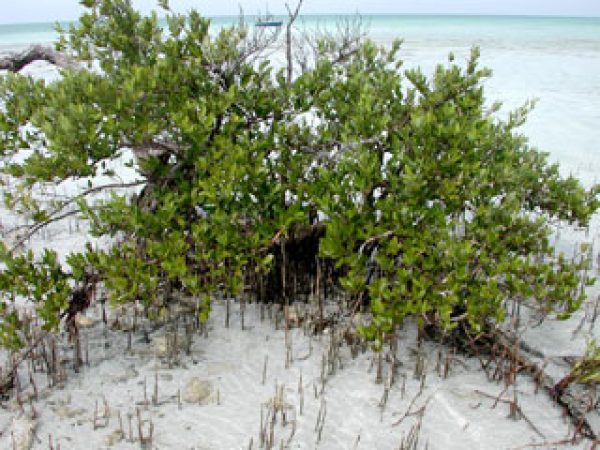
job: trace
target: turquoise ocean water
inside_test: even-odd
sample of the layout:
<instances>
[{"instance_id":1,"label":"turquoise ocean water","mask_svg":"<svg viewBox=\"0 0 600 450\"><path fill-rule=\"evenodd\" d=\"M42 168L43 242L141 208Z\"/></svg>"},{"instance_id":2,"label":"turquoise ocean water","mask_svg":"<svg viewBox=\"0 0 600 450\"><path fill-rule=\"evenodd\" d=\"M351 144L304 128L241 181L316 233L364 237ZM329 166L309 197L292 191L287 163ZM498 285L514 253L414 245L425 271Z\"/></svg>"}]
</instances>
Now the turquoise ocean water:
<instances>
[{"instance_id":1,"label":"turquoise ocean water","mask_svg":"<svg viewBox=\"0 0 600 450\"><path fill-rule=\"evenodd\" d=\"M361 19L376 41L387 42L398 36L409 42L429 43L429 45L444 44L462 44L466 41L501 46L520 45L524 43L551 44L557 41L592 46L597 45L600 40L600 18L568 17L510 16L416 15L361 15ZM0 49L27 44L33 41L49 43L57 37L53 23L33 23L29 24L0 24ZM313 28L318 26L333 29L341 17L354 18L354 16L316 15L300 16L298 25ZM211 18L213 25L217 27L232 25L240 20L235 16L218 16ZM244 19L250 24L255 20L255 16L248 16ZM286 20L283 16L273 19ZM68 25L67 21L60 25Z\"/></svg>"},{"instance_id":2,"label":"turquoise ocean water","mask_svg":"<svg viewBox=\"0 0 600 450\"><path fill-rule=\"evenodd\" d=\"M396 37L404 40L401 52L406 67L421 66L426 73L432 71L436 64L445 62L449 52L454 52L457 62L464 62L473 46L480 46L482 54L481 63L492 69L494 74L486 83L487 95L490 102L500 99L505 105L504 113L530 99L538 99L537 106L523 130L534 145L550 153L552 160L560 162L563 172L576 174L586 185L600 180L600 18L529 17L505 16L365 15L362 19L372 39L381 44L390 44ZM17 25L0 25L0 53L21 49L33 42L50 43L57 37L52 24L21 24ZM298 27L334 29L338 16L304 16L299 21ZM216 28L238 22L237 17L216 17L212 19ZM255 19L248 16L247 21L251 24Z\"/></svg>"}]
</instances>

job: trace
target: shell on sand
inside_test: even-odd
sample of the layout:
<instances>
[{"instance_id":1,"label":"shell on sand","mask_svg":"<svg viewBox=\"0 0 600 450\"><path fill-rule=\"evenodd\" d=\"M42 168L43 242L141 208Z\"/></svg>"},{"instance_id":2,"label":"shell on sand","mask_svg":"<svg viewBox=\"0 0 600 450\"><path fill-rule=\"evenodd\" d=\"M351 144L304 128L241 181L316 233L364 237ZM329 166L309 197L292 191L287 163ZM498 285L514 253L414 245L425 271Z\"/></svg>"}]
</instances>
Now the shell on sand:
<instances>
[{"instance_id":1,"label":"shell on sand","mask_svg":"<svg viewBox=\"0 0 600 450\"><path fill-rule=\"evenodd\" d=\"M207 402L212 393L212 385L209 381L194 377L188 383L184 389L182 394L182 398L185 402L190 403L202 404Z\"/></svg>"}]
</instances>

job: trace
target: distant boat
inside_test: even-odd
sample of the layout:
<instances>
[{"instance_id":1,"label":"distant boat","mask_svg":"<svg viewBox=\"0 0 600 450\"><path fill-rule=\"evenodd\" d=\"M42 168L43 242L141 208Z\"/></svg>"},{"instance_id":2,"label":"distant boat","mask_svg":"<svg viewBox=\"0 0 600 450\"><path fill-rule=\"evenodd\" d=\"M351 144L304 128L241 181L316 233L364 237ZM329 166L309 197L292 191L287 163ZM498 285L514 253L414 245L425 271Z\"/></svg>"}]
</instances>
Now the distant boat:
<instances>
[{"instance_id":1,"label":"distant boat","mask_svg":"<svg viewBox=\"0 0 600 450\"><path fill-rule=\"evenodd\" d=\"M281 27L283 22L281 21L277 21L269 20L267 21L257 21L255 24L255 26L260 27Z\"/></svg>"}]
</instances>

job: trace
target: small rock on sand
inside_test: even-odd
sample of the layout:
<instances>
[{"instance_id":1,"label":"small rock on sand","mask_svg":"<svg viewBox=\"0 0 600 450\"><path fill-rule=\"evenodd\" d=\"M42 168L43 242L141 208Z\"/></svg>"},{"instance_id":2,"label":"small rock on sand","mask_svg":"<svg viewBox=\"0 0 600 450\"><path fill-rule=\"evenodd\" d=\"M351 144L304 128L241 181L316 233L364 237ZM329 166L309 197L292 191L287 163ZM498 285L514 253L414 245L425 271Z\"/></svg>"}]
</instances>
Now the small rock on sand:
<instances>
[{"instance_id":1,"label":"small rock on sand","mask_svg":"<svg viewBox=\"0 0 600 450\"><path fill-rule=\"evenodd\" d=\"M109 435L106 439L106 445L110 447L114 446L115 445L121 441L124 437L124 433L120 430L116 430L116 431Z\"/></svg>"},{"instance_id":2,"label":"small rock on sand","mask_svg":"<svg viewBox=\"0 0 600 450\"><path fill-rule=\"evenodd\" d=\"M168 349L167 344L167 340L165 336L159 336L152 339L152 345L154 349L154 351L157 357L162 357L167 355L167 351Z\"/></svg>"},{"instance_id":3,"label":"small rock on sand","mask_svg":"<svg viewBox=\"0 0 600 450\"><path fill-rule=\"evenodd\" d=\"M152 344L156 357L164 357L168 355L173 352L173 348L174 342L170 339L168 340L166 336L158 336L152 339ZM182 345L181 341L178 341L176 351L175 353L181 349Z\"/></svg>"},{"instance_id":4,"label":"small rock on sand","mask_svg":"<svg viewBox=\"0 0 600 450\"><path fill-rule=\"evenodd\" d=\"M79 328L90 328L94 326L97 322L97 320L80 314L78 314L76 318L76 323Z\"/></svg>"},{"instance_id":5,"label":"small rock on sand","mask_svg":"<svg viewBox=\"0 0 600 450\"><path fill-rule=\"evenodd\" d=\"M209 381L194 377L190 381L183 390L182 397L183 400L188 403L198 403L202 404L206 403L210 396L212 392L212 386Z\"/></svg>"}]
</instances>

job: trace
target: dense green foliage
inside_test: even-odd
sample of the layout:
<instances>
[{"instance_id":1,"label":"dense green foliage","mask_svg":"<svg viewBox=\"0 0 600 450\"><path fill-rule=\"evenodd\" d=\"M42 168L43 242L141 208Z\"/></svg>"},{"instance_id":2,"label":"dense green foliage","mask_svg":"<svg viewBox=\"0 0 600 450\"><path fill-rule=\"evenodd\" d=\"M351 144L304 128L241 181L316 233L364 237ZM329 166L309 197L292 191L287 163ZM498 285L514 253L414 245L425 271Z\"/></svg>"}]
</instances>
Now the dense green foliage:
<instances>
[{"instance_id":1,"label":"dense green foliage","mask_svg":"<svg viewBox=\"0 0 600 450\"><path fill-rule=\"evenodd\" d=\"M175 291L202 299L201 316L208 314L210 295L220 288L237 296L248 281L275 269L276 251L301 230L326 229L319 242L320 257L338 266L341 286L358 299L369 297L374 320L363 332L373 341L411 315L451 329L458 315L476 332L485 324L502 321L507 301L519 298L566 317L583 300L579 274L587 262L567 260L550 246L551 220L585 225L598 206L598 189L584 190L574 178L565 178L516 132L527 112L525 107L502 122L486 104L482 82L490 73L478 67L476 50L464 68L449 61L428 78L417 70L402 72L398 44L386 50L366 41L339 58L332 40L323 43L312 67L287 84L284 73L260 57L261 45L244 26L209 33L209 22L193 11L185 17L166 10L168 30L161 30L157 16L141 17L126 0L86 0L87 13L62 37L59 47L81 61L97 61L87 69L63 71L61 80L48 84L14 73L1 78L0 151L6 173L21 180L17 189L5 198L10 207L29 215L38 225L53 221L72 205L89 220L94 236L113 236L115 244L109 249L72 254L62 269L49 251L39 263L3 248L4 269L0 274L1 306L6 312L17 295L32 299L47 327L55 327L69 300L69 286L91 272L98 274L114 303L141 302L152 312L166 305ZM125 147L134 151L133 164L145 188L137 195L113 194L109 201L89 203L86 194L48 205L35 200L38 186L107 173L106 161L123 158ZM7 345L16 341L18 318L5 312L1 325ZM25 147L30 155L14 164L9 161ZM88 193L103 189L95 184Z\"/></svg>"}]
</instances>

